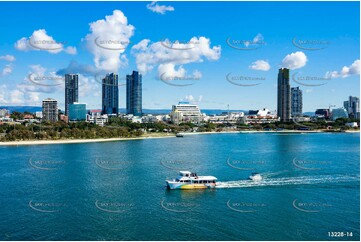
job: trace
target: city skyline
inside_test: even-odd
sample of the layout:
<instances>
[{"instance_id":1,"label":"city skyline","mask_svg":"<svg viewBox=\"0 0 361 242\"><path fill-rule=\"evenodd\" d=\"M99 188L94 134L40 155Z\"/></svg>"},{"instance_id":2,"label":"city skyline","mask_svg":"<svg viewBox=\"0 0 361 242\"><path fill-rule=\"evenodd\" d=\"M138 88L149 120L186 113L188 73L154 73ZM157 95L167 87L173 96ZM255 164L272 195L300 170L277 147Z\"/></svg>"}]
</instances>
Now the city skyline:
<instances>
[{"instance_id":1,"label":"city skyline","mask_svg":"<svg viewBox=\"0 0 361 242\"><path fill-rule=\"evenodd\" d=\"M144 2L134 3L87 3L89 7L97 10L90 14L85 14L82 19L75 16L71 19L64 18L64 26L73 26L71 32L65 31L48 16L55 13L66 16L69 6L65 3L55 10L47 3L41 3L46 21L38 20L31 15L37 11L38 3L32 3L24 14L31 20L19 27L9 13L18 6L17 3L4 3L9 11L4 13L1 18L8 18L10 23L17 29L16 33L5 35L1 42L0 61L0 106L41 106L41 101L49 96L59 101L58 106L64 110L64 75L68 73L79 74L79 100L88 104L88 109L100 109L101 91L101 77L110 72L119 73L119 108L126 108L126 91L124 86L126 74L138 69L143 78L143 108L152 109L168 109L180 100L198 104L203 109L227 109L227 105L236 110L261 109L277 110L277 70L282 67L290 68L290 83L292 87L299 86L303 91L303 112L311 112L320 108L326 108L331 104L341 108L346 96L359 96L359 24L351 20L359 17L355 2L343 3L344 10L339 10L339 3L273 3L275 16L283 8L298 9L297 13L293 11L294 20L291 26L282 15L277 19L269 19L270 13L266 11L267 3L238 3L222 5L223 11L218 11L218 3L207 4L209 11L195 23L190 20L203 8L203 3L194 3L190 10L187 3L157 3L161 5L172 5L175 11L167 11L162 14L150 11ZM229 17L226 10L250 9L252 13ZM211 16L216 15L229 18L229 23L221 28ZM56 45L45 48L35 45L42 39L57 41ZM111 46L104 44L104 40L120 40L115 50L105 49ZM110 24L112 18L119 29L103 39L98 37L116 28ZM337 11L348 11L344 18L336 20L331 17ZM72 3L71 8L75 10L79 9L86 3ZM186 48L171 49L176 40L180 42L175 47L190 46L191 50ZM308 44L300 40L319 41L317 45ZM176 31L182 25L187 25L188 31ZM47 77L49 86L42 85L42 77ZM147 21L137 19L136 14L142 14ZM157 27L157 31L152 31L152 25L146 22L153 22ZM300 16L302 10L308 13L307 18ZM325 12L319 13L316 8L322 6ZM281 25L289 31L278 30ZM246 77L258 80L243 81ZM249 29L242 19L251 24ZM180 19L186 13L191 17ZM173 22L173 28L169 28L168 22ZM320 80L306 81L312 77ZM217 26L215 31L208 26ZM308 28L311 22L315 28ZM252 50L241 50L247 48Z\"/></svg>"}]
</instances>

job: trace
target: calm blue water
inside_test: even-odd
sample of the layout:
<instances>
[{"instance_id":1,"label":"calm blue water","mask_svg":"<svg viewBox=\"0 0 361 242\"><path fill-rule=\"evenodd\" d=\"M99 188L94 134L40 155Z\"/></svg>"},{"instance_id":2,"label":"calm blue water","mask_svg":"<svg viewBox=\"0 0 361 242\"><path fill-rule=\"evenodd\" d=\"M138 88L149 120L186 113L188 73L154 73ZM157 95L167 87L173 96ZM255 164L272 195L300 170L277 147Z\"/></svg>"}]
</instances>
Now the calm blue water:
<instances>
[{"instance_id":1,"label":"calm blue water","mask_svg":"<svg viewBox=\"0 0 361 242\"><path fill-rule=\"evenodd\" d=\"M267 134L231 134L197 135L175 138L81 144L0 147L0 240L359 240L360 194L359 189L360 133L328 134ZM178 170L190 169L201 175L214 175L221 181L218 188L213 190L193 191L165 190L165 179L175 177ZM252 172L260 172L265 179L257 184L246 179ZM353 236L330 237L327 232L350 232Z\"/></svg>"}]
</instances>

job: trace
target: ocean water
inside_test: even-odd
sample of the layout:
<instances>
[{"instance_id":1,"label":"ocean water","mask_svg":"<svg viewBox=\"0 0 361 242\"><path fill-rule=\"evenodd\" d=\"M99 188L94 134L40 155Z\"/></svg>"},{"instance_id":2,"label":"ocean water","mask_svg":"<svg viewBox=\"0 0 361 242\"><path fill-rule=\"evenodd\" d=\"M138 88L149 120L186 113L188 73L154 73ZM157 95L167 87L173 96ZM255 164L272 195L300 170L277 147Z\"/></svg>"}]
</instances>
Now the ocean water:
<instances>
[{"instance_id":1,"label":"ocean water","mask_svg":"<svg viewBox=\"0 0 361 242\"><path fill-rule=\"evenodd\" d=\"M253 133L249 134L225 134L191 135L180 138L153 139L99 143L22 146L0 146L0 240L360 240L360 185L359 181L360 167L360 133L318 134L299 134ZM190 170L202 175L214 175L219 181L216 189L183 191L166 189L164 180L175 178L179 170ZM264 176L262 181L254 182L247 179L254 171Z\"/></svg>"}]
</instances>

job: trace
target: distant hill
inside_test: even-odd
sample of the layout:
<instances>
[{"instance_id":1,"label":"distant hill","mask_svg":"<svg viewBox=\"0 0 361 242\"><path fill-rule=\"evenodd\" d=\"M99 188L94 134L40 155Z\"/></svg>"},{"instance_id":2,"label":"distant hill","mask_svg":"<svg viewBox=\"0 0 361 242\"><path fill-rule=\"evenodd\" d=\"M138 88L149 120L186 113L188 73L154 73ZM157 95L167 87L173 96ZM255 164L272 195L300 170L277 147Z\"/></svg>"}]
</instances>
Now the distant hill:
<instances>
[{"instance_id":1,"label":"distant hill","mask_svg":"<svg viewBox=\"0 0 361 242\"><path fill-rule=\"evenodd\" d=\"M32 106L0 106L0 109L5 109L10 110L10 114L12 112L27 112L34 113L38 111L42 111L42 107Z\"/></svg>"}]
</instances>

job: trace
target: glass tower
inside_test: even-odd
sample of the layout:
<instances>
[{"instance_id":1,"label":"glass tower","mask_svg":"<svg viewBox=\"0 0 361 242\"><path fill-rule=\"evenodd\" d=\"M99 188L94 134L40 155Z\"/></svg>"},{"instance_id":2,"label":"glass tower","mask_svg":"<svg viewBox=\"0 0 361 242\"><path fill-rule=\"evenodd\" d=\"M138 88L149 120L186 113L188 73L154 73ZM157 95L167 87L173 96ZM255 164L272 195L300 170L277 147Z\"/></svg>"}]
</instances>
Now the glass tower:
<instances>
[{"instance_id":1,"label":"glass tower","mask_svg":"<svg viewBox=\"0 0 361 242\"><path fill-rule=\"evenodd\" d=\"M137 71L133 71L131 75L127 75L126 78L126 110L127 114L132 114L135 116L141 116L142 114L142 75Z\"/></svg>"},{"instance_id":2,"label":"glass tower","mask_svg":"<svg viewBox=\"0 0 361 242\"><path fill-rule=\"evenodd\" d=\"M119 106L119 100L118 75L113 73L109 73L103 78L102 83L102 114L118 114Z\"/></svg>"}]
</instances>

